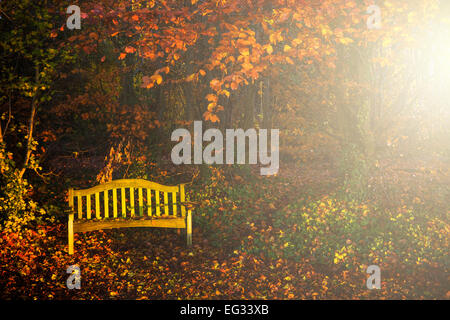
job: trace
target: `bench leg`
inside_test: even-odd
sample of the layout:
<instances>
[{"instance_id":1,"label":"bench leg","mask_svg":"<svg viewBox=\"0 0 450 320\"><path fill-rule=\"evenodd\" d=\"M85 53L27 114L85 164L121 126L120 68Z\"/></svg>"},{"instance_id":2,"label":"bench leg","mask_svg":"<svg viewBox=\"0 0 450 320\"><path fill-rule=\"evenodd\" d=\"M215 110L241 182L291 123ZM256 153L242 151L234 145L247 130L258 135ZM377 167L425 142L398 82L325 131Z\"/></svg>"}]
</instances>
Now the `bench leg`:
<instances>
[{"instance_id":1,"label":"bench leg","mask_svg":"<svg viewBox=\"0 0 450 320\"><path fill-rule=\"evenodd\" d=\"M187 219L186 224L187 222L187 228L186 226L187 232L187 246L191 246L192 244L192 219L191 210L188 210Z\"/></svg>"},{"instance_id":2,"label":"bench leg","mask_svg":"<svg viewBox=\"0 0 450 320\"><path fill-rule=\"evenodd\" d=\"M73 226L74 214L72 213L69 214L68 227L68 247L69 255L72 255L74 252L74 243Z\"/></svg>"}]
</instances>

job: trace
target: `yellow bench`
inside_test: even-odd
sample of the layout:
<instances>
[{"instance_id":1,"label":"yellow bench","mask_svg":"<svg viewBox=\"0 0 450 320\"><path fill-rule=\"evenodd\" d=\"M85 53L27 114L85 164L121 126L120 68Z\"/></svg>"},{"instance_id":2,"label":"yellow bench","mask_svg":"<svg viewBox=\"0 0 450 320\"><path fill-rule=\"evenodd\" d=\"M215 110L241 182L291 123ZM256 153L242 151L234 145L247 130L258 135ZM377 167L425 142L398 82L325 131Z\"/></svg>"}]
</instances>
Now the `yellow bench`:
<instances>
[{"instance_id":1,"label":"yellow bench","mask_svg":"<svg viewBox=\"0 0 450 320\"><path fill-rule=\"evenodd\" d=\"M142 227L187 228L187 246L192 245L192 215L191 210L185 206L185 185L167 186L141 179L122 179L109 182L87 189L79 190L69 189L69 205L71 209L68 219L68 237L69 255L74 253L74 233L106 229L130 227Z\"/></svg>"}]
</instances>

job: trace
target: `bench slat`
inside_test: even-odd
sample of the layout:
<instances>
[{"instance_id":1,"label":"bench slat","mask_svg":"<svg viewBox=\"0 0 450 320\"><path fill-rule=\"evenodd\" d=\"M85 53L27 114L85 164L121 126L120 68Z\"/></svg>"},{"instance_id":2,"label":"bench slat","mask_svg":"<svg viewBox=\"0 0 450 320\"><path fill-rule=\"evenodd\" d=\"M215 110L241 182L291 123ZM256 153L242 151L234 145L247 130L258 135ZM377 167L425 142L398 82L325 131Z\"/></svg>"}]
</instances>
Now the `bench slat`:
<instances>
[{"instance_id":1,"label":"bench slat","mask_svg":"<svg viewBox=\"0 0 450 320\"><path fill-rule=\"evenodd\" d=\"M108 194L108 190L105 190L104 193L104 210L105 218L108 218L109 216L109 207Z\"/></svg>"},{"instance_id":2,"label":"bench slat","mask_svg":"<svg viewBox=\"0 0 450 320\"><path fill-rule=\"evenodd\" d=\"M97 192L101 192L106 190L127 188L131 187L136 188L146 188L163 192L178 192L178 186L167 186L161 185L157 183L141 179L119 179L99 185L93 187L88 189L74 190L74 196L85 196L89 194L93 194Z\"/></svg>"},{"instance_id":3,"label":"bench slat","mask_svg":"<svg viewBox=\"0 0 450 320\"><path fill-rule=\"evenodd\" d=\"M122 216L125 217L126 217L126 205L125 192L125 188L121 188L121 196Z\"/></svg>"},{"instance_id":4,"label":"bench slat","mask_svg":"<svg viewBox=\"0 0 450 320\"><path fill-rule=\"evenodd\" d=\"M88 195L87 198L87 219L91 219L91 195Z\"/></svg>"},{"instance_id":5,"label":"bench slat","mask_svg":"<svg viewBox=\"0 0 450 320\"><path fill-rule=\"evenodd\" d=\"M132 187L130 187L130 203L131 213L131 217L134 217L135 215L135 209L134 192L134 188Z\"/></svg>"},{"instance_id":6,"label":"bench slat","mask_svg":"<svg viewBox=\"0 0 450 320\"><path fill-rule=\"evenodd\" d=\"M172 196L173 210L173 214L176 218L177 214L177 207L176 194L177 194L176 192L172 192Z\"/></svg>"},{"instance_id":7,"label":"bench slat","mask_svg":"<svg viewBox=\"0 0 450 320\"><path fill-rule=\"evenodd\" d=\"M160 195L159 191L155 190L156 207L156 216L160 216L161 214L160 215L161 210L160 205Z\"/></svg>"},{"instance_id":8,"label":"bench slat","mask_svg":"<svg viewBox=\"0 0 450 320\"><path fill-rule=\"evenodd\" d=\"M163 192L164 196L164 214L168 216L169 214L169 209L168 194L167 192Z\"/></svg>"},{"instance_id":9,"label":"bench slat","mask_svg":"<svg viewBox=\"0 0 450 320\"><path fill-rule=\"evenodd\" d=\"M116 218L117 218L118 214L117 205L118 205L117 200L117 189L113 189L112 192L113 190L113 217Z\"/></svg>"},{"instance_id":10,"label":"bench slat","mask_svg":"<svg viewBox=\"0 0 450 320\"><path fill-rule=\"evenodd\" d=\"M143 193L142 188L139 188L138 191L138 201L139 205L138 214L139 216L143 216Z\"/></svg>"},{"instance_id":11,"label":"bench slat","mask_svg":"<svg viewBox=\"0 0 450 320\"><path fill-rule=\"evenodd\" d=\"M150 216L151 218L152 214L152 206L151 195L151 191L150 189L146 189L147 195L147 200L148 216Z\"/></svg>"},{"instance_id":12,"label":"bench slat","mask_svg":"<svg viewBox=\"0 0 450 320\"><path fill-rule=\"evenodd\" d=\"M74 222L73 226L74 232L85 232L97 230L111 229L115 228L134 227L151 227L174 228L186 228L186 220L181 218L174 218L164 219L160 219L144 220L134 220L128 219L124 221L114 221L108 220L92 221L88 221Z\"/></svg>"},{"instance_id":13,"label":"bench slat","mask_svg":"<svg viewBox=\"0 0 450 320\"><path fill-rule=\"evenodd\" d=\"M98 191L95 195L95 201L96 218L98 219L102 218L100 216L100 195Z\"/></svg>"},{"instance_id":14,"label":"bench slat","mask_svg":"<svg viewBox=\"0 0 450 320\"><path fill-rule=\"evenodd\" d=\"M180 187L180 193L181 209L181 213L182 217L185 217L186 213L186 209L184 205L183 206L183 202L185 202L185 189L184 184L181 184Z\"/></svg>"},{"instance_id":15,"label":"bench slat","mask_svg":"<svg viewBox=\"0 0 450 320\"><path fill-rule=\"evenodd\" d=\"M78 219L82 219L82 196L78 196L77 199L78 197L78 206L77 204L78 208Z\"/></svg>"}]
</instances>

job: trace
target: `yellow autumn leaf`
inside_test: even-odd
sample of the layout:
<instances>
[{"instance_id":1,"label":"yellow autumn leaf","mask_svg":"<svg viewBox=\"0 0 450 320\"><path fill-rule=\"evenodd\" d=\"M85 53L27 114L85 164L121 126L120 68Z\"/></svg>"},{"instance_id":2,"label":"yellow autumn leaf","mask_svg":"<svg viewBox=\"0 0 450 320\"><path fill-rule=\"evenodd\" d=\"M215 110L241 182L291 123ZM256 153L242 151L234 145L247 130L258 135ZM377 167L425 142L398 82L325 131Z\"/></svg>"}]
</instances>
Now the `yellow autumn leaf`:
<instances>
[{"instance_id":1,"label":"yellow autumn leaf","mask_svg":"<svg viewBox=\"0 0 450 320\"><path fill-rule=\"evenodd\" d=\"M275 33L272 33L269 37L270 43L276 44L277 38Z\"/></svg>"},{"instance_id":2,"label":"yellow autumn leaf","mask_svg":"<svg viewBox=\"0 0 450 320\"><path fill-rule=\"evenodd\" d=\"M346 45L354 42L353 39L346 37L342 37L344 38L340 38L339 40L342 44Z\"/></svg>"},{"instance_id":3,"label":"yellow autumn leaf","mask_svg":"<svg viewBox=\"0 0 450 320\"><path fill-rule=\"evenodd\" d=\"M249 48L243 48L240 50L240 54L243 56L249 56L250 52L249 54Z\"/></svg>"},{"instance_id":4,"label":"yellow autumn leaf","mask_svg":"<svg viewBox=\"0 0 450 320\"><path fill-rule=\"evenodd\" d=\"M216 105L216 103L212 102L210 103L209 103L207 107L208 111L210 111L211 112L214 108Z\"/></svg>"},{"instance_id":5,"label":"yellow autumn leaf","mask_svg":"<svg viewBox=\"0 0 450 320\"><path fill-rule=\"evenodd\" d=\"M293 39L291 43L293 44L292 45L296 47L297 46L303 42L302 39L298 38Z\"/></svg>"},{"instance_id":6,"label":"yellow autumn leaf","mask_svg":"<svg viewBox=\"0 0 450 320\"><path fill-rule=\"evenodd\" d=\"M194 79L196 75L194 72L193 74L189 75L186 79L186 81L190 81L194 80Z\"/></svg>"},{"instance_id":7,"label":"yellow autumn leaf","mask_svg":"<svg viewBox=\"0 0 450 320\"><path fill-rule=\"evenodd\" d=\"M230 92L229 91L224 89L225 90L221 90L219 93L219 94L226 95L228 98L230 96Z\"/></svg>"},{"instance_id":8,"label":"yellow autumn leaf","mask_svg":"<svg viewBox=\"0 0 450 320\"><path fill-rule=\"evenodd\" d=\"M294 64L294 63L290 57L286 57L285 59L287 63L288 62L290 64Z\"/></svg>"}]
</instances>

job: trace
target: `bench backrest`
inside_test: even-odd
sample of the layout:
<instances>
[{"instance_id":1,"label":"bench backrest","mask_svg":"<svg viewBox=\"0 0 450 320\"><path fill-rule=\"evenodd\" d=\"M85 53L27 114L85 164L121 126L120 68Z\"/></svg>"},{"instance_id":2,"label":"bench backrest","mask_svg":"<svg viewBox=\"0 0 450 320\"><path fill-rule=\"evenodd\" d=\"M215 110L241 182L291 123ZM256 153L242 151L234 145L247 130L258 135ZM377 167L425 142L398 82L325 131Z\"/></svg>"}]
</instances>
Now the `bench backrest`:
<instances>
[{"instance_id":1,"label":"bench backrest","mask_svg":"<svg viewBox=\"0 0 450 320\"><path fill-rule=\"evenodd\" d=\"M141 179L121 179L98 185L88 189L79 190L69 189L69 205L77 214L74 216L79 219L90 219L93 217L98 219L111 218L122 218L139 216L164 217L185 217L186 213L186 208L180 204L185 202L185 193L184 184L173 186L167 186Z\"/></svg>"}]
</instances>

